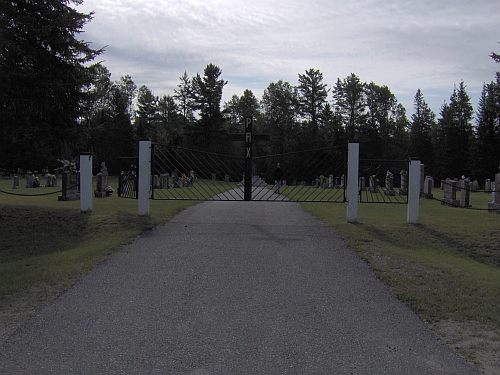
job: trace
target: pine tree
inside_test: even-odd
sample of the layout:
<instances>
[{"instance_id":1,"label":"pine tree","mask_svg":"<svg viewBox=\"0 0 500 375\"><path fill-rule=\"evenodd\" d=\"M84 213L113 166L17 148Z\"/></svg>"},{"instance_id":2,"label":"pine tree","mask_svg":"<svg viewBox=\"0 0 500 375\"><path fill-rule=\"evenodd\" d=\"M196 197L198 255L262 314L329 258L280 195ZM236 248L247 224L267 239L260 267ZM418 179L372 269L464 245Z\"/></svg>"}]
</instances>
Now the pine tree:
<instances>
[{"instance_id":1,"label":"pine tree","mask_svg":"<svg viewBox=\"0 0 500 375\"><path fill-rule=\"evenodd\" d=\"M432 173L433 167L432 163L433 157L433 151L431 137L431 131L435 123L435 115L427 104L420 89L418 89L414 98L414 113L411 118L410 131L410 140L409 151L411 157L418 157L425 166L426 170Z\"/></svg>"},{"instance_id":2,"label":"pine tree","mask_svg":"<svg viewBox=\"0 0 500 375\"><path fill-rule=\"evenodd\" d=\"M184 74L179 78L181 82L176 86L179 88L174 90L174 94L173 96L176 101L182 115L184 125L185 124L190 123L194 121L193 110L194 105L193 101L192 88L192 83L186 71Z\"/></svg>"},{"instance_id":3,"label":"pine tree","mask_svg":"<svg viewBox=\"0 0 500 375\"><path fill-rule=\"evenodd\" d=\"M162 144L175 145L177 146L182 144L183 130L182 124L183 118L182 114L181 114L173 97L169 95L162 95L157 102L157 109L155 121L155 134L153 139L157 142Z\"/></svg>"},{"instance_id":4,"label":"pine tree","mask_svg":"<svg viewBox=\"0 0 500 375\"><path fill-rule=\"evenodd\" d=\"M366 100L365 96L364 85L356 75L353 73L341 81L339 78L333 91L335 108L342 117L346 131L349 140L359 140L359 134L366 122Z\"/></svg>"},{"instance_id":5,"label":"pine tree","mask_svg":"<svg viewBox=\"0 0 500 375\"><path fill-rule=\"evenodd\" d=\"M309 130L311 134L315 134L318 130L319 123L322 110L326 103L329 90L326 84L323 83L323 74L318 70L311 68L304 73L306 74L299 74L298 77L299 109L301 114L307 118L309 126Z\"/></svg>"},{"instance_id":6,"label":"pine tree","mask_svg":"<svg viewBox=\"0 0 500 375\"><path fill-rule=\"evenodd\" d=\"M150 139L154 138L156 131L157 109L158 99L147 86L143 85L139 88L137 99L137 108L135 122L135 126L138 139Z\"/></svg>"},{"instance_id":7,"label":"pine tree","mask_svg":"<svg viewBox=\"0 0 500 375\"><path fill-rule=\"evenodd\" d=\"M263 110L264 129L263 130L271 135L271 142L269 142L269 151L276 154L280 154L292 151L297 149L297 138L298 97L297 88L293 86L288 82L280 80L277 83L273 82L265 89L262 97L261 106Z\"/></svg>"},{"instance_id":8,"label":"pine tree","mask_svg":"<svg viewBox=\"0 0 500 375\"><path fill-rule=\"evenodd\" d=\"M219 148L225 147L218 141L222 138L223 132L223 118L220 107L223 93L223 89L227 82L220 77L222 73L221 68L211 63L205 67L203 78L198 74L192 79L192 90L191 92L194 104L194 108L198 111L200 118L190 130L191 141L199 148L209 151L215 151Z\"/></svg>"},{"instance_id":9,"label":"pine tree","mask_svg":"<svg viewBox=\"0 0 500 375\"><path fill-rule=\"evenodd\" d=\"M483 89L479 100L476 117L476 144L474 150L474 174L481 182L488 178L492 179L494 175L498 172L498 165L500 162L500 140L499 123L497 115L499 110L495 95L496 83L492 82L489 84L483 85Z\"/></svg>"},{"instance_id":10,"label":"pine tree","mask_svg":"<svg viewBox=\"0 0 500 375\"><path fill-rule=\"evenodd\" d=\"M470 103L470 98L465 89L465 85L462 81L458 88L454 88L449 105L444 104L441 111L441 117L438 123L438 137L440 141L440 145L439 162L441 166L439 172L441 177L459 178L464 175L469 175L471 171L470 159L470 151L473 134L473 130L471 122L473 115L473 109Z\"/></svg>"},{"instance_id":11,"label":"pine tree","mask_svg":"<svg viewBox=\"0 0 500 375\"><path fill-rule=\"evenodd\" d=\"M84 114L85 88L90 85L92 78L90 62L103 51L91 49L89 43L77 38L83 27L92 19L92 14L83 14L71 7L69 3L80 4L79 0L51 0L41 1L14 0L0 2L0 119L0 159L12 167L40 167L57 165L57 159L63 157L72 158L81 150L81 141L86 139L81 137L82 123L79 121Z\"/></svg>"}]
</instances>

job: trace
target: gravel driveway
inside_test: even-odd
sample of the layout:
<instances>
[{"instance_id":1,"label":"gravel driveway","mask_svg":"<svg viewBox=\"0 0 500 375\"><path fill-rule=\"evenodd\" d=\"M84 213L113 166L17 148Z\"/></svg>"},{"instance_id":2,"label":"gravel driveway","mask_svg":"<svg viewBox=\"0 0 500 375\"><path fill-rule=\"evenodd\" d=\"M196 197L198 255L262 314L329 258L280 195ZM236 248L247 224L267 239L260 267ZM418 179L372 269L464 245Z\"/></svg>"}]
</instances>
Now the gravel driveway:
<instances>
[{"instance_id":1,"label":"gravel driveway","mask_svg":"<svg viewBox=\"0 0 500 375\"><path fill-rule=\"evenodd\" d=\"M396 299L392 292L378 280L370 269L327 227L295 203L229 202L206 202L187 209L166 224L142 236L79 280L71 289L27 322L0 347L0 374L291 374L479 374L476 370L457 355L412 312Z\"/></svg>"}]
</instances>

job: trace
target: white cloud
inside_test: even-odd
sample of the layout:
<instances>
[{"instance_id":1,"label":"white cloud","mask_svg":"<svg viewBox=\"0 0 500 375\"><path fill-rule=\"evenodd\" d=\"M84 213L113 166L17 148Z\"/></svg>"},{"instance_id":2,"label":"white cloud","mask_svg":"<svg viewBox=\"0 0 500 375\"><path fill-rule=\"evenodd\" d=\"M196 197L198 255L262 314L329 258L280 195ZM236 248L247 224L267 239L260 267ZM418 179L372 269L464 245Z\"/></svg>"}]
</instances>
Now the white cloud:
<instances>
[{"instance_id":1,"label":"white cloud","mask_svg":"<svg viewBox=\"0 0 500 375\"><path fill-rule=\"evenodd\" d=\"M361 80L389 86L411 115L414 93L420 88L429 104L437 112L442 102L449 99L454 85L464 80L475 105L483 82L493 81L495 72L498 68L488 56L493 51L498 51L500 16L497 2L492 0L467 1L463 0L420 1L394 0L364 0L347 2L342 0L280 1L220 0L216 1L180 0L87 0L79 9L83 11L95 10L95 19L85 27L84 39L94 42L94 47L109 46L103 57L115 80L128 73L138 85L146 84L156 95L172 93L184 71L190 75L203 74L204 67L210 62L218 65L229 82L224 91L224 100L228 100L234 94L241 95L246 88L251 89L258 98L269 83L282 79L296 85L298 74L310 68L320 69L328 86L354 72Z\"/></svg>"}]
</instances>

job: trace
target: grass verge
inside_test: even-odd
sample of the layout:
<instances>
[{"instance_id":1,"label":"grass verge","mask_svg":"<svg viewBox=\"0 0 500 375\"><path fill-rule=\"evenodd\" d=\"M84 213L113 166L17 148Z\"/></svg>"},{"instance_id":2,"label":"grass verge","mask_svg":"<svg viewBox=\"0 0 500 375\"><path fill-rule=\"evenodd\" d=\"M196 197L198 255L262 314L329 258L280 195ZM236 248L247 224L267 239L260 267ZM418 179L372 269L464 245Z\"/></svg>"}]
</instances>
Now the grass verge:
<instances>
[{"instance_id":1,"label":"grass verge","mask_svg":"<svg viewBox=\"0 0 500 375\"><path fill-rule=\"evenodd\" d=\"M470 360L478 363L485 373L499 373L498 361L494 364L488 363L500 354L500 215L481 211L444 206L435 200L421 199L419 225L411 225L406 222L407 206L396 204L360 204L358 224L349 224L346 220L346 205L303 203L304 208L330 226L335 233L341 236L354 251L370 265L380 279L392 288L398 298L447 338L456 349ZM491 200L491 195L475 193L475 200ZM457 338L457 331L467 331L468 337ZM492 333L487 340L480 339L484 332ZM460 344L461 339L468 344ZM451 324L456 328L450 331Z\"/></svg>"},{"instance_id":2,"label":"grass verge","mask_svg":"<svg viewBox=\"0 0 500 375\"><path fill-rule=\"evenodd\" d=\"M0 193L0 278L0 321L6 328L0 335L0 342L21 321L73 284L77 279L115 251L122 245L129 243L138 235L170 219L183 209L197 203L196 201L174 201L167 203L151 200L151 216L141 218L137 213L137 200L120 198L114 196L93 200L93 211L89 213L79 213L79 201L58 202L57 198L59 194L40 196L19 196ZM12 186L12 180L1 180L0 190L24 194L36 194L56 192L59 188L47 188L10 190ZM117 183L114 179L110 182L115 189Z\"/></svg>"},{"instance_id":3,"label":"grass verge","mask_svg":"<svg viewBox=\"0 0 500 375\"><path fill-rule=\"evenodd\" d=\"M409 225L406 221L406 204L360 204L358 224L346 223L346 204L302 203L303 207L323 221L372 267L380 279L391 287L399 298L446 337L462 354L486 368L490 358L499 358L500 348L500 216L483 211L468 210L440 205L438 201L422 199L420 205L420 225ZM164 202L151 200L151 215L145 218L137 216L137 200L119 198L115 195L93 201L93 213L79 213L79 201L57 202L57 195L34 197L21 197L0 193L0 322L4 328L0 333L0 344L16 325L71 285L75 280L111 254L122 245L130 242L139 234L168 220L186 207L197 204L197 201L179 200ZM474 206L485 207L492 195L474 192L471 201ZM57 187L56 188L22 189L16 192L35 194L56 191ZM1 180L0 190L11 191L12 180ZM496 373L497 367L485 373ZM116 189L116 179L110 182ZM439 198L440 190L434 193Z\"/></svg>"}]
</instances>

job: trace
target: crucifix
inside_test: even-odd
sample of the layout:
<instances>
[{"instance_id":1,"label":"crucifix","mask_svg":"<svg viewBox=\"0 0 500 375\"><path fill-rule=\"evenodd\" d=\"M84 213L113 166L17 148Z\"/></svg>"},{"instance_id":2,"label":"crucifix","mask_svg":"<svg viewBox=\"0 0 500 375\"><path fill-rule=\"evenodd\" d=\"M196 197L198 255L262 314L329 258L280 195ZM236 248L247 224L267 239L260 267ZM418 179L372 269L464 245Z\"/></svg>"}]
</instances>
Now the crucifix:
<instances>
[{"instance_id":1,"label":"crucifix","mask_svg":"<svg viewBox=\"0 0 500 375\"><path fill-rule=\"evenodd\" d=\"M252 171L253 161L252 162L253 154L253 141L264 140L269 140L270 136L266 134L258 135L253 135L253 117L247 116L244 121L245 127L245 134L230 134L230 139L238 141L245 140L245 167L244 190L244 201L252 201L252 179L253 175Z\"/></svg>"}]
</instances>

